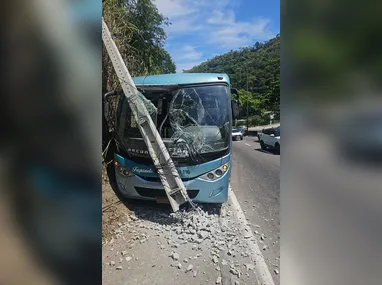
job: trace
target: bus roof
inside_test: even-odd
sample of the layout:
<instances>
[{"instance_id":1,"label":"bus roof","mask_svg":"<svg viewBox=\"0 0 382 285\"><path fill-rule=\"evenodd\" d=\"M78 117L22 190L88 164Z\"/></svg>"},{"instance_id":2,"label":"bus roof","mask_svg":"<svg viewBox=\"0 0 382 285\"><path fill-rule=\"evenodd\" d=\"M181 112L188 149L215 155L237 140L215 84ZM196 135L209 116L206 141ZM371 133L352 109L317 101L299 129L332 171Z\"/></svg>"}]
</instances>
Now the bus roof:
<instances>
[{"instance_id":1,"label":"bus roof","mask_svg":"<svg viewBox=\"0 0 382 285\"><path fill-rule=\"evenodd\" d=\"M151 75L147 76L133 77L133 81L137 86L150 85L171 85L186 84L209 83L221 82L225 83L230 84L230 81L228 75L223 73L176 73L178 74L173 74Z\"/></svg>"}]
</instances>

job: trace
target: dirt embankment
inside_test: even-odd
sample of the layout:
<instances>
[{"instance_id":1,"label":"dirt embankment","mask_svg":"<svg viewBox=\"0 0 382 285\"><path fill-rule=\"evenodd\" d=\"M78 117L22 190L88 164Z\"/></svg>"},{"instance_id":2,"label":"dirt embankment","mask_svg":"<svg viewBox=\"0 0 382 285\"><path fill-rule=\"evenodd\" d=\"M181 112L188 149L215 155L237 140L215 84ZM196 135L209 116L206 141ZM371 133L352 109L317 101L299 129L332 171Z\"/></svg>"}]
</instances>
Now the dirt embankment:
<instances>
[{"instance_id":1,"label":"dirt embankment","mask_svg":"<svg viewBox=\"0 0 382 285\"><path fill-rule=\"evenodd\" d=\"M102 243L111 238L113 234L113 230L118 228L120 223L124 223L126 220L126 218L130 213L129 209L122 203L116 195L111 186L109 182L109 178L107 174L106 168L103 164L102 169Z\"/></svg>"}]
</instances>

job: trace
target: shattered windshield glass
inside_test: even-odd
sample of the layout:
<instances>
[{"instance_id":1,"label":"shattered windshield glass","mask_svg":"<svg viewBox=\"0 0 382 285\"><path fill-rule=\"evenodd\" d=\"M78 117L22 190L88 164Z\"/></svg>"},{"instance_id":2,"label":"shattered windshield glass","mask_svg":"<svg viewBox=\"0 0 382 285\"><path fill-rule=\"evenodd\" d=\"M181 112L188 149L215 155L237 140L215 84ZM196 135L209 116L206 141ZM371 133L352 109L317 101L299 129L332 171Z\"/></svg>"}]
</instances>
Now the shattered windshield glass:
<instances>
[{"instance_id":1,"label":"shattered windshield glass","mask_svg":"<svg viewBox=\"0 0 382 285\"><path fill-rule=\"evenodd\" d=\"M172 90L169 88L155 89L147 87L140 90L145 98L142 98L160 134L170 153L173 158L191 158L195 159L219 153L228 150L230 139L229 127L230 125L230 111L229 90L227 85L205 85L203 86L197 86L177 88ZM149 156L141 135L126 99L122 98L118 115L118 123L119 140L122 141L125 149L130 155L139 156Z\"/></svg>"}]
</instances>

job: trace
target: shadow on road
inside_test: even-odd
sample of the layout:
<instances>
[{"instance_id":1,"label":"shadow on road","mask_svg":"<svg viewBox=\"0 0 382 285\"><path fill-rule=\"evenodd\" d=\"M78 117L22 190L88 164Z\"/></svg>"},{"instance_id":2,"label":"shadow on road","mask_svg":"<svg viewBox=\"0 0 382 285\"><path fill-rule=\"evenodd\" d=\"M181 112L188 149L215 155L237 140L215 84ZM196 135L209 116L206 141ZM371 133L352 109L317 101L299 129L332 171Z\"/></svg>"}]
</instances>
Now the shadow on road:
<instances>
[{"instance_id":1,"label":"shadow on road","mask_svg":"<svg viewBox=\"0 0 382 285\"><path fill-rule=\"evenodd\" d=\"M253 150L264 153L271 155L281 155L279 154L278 153L266 150L262 150L261 148L257 148Z\"/></svg>"}]
</instances>

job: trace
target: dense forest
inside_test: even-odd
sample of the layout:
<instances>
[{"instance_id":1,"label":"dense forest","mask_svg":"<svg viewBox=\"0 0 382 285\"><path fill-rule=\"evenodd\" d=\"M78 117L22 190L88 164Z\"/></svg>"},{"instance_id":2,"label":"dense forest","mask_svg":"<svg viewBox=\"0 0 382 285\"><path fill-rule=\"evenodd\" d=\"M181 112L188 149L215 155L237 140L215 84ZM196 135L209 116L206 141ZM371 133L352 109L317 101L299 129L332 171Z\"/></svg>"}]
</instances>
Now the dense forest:
<instances>
[{"instance_id":1,"label":"dense forest","mask_svg":"<svg viewBox=\"0 0 382 285\"><path fill-rule=\"evenodd\" d=\"M233 50L223 55L217 56L189 70L184 70L184 72L216 72L227 73L231 80L231 85L239 90L240 98L240 102L242 109L242 118L246 117L247 107L247 103L250 119L250 124L252 125L269 123L269 114L275 114L275 120L279 120L280 110L280 36L279 35L264 43L257 42L252 46L233 51Z\"/></svg>"}]
</instances>

